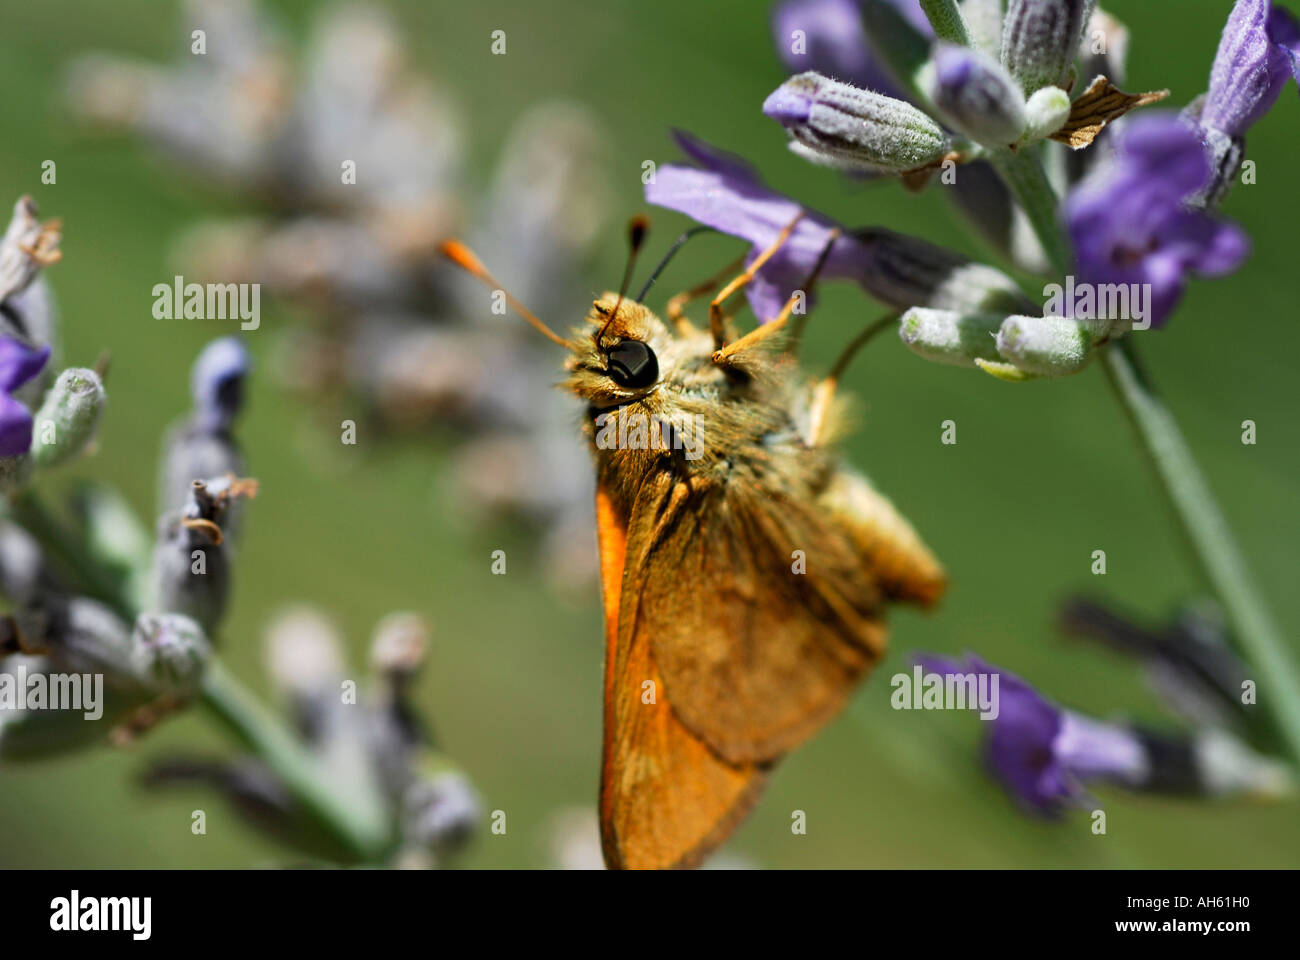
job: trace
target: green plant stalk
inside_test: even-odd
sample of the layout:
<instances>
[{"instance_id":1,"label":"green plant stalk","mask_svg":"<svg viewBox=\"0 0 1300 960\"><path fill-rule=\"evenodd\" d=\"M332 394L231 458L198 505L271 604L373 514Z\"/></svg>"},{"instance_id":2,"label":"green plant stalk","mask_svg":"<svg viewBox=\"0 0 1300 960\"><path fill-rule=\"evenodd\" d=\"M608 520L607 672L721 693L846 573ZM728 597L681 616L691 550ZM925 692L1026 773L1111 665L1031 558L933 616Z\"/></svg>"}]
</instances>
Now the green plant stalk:
<instances>
[{"instance_id":1,"label":"green plant stalk","mask_svg":"<svg viewBox=\"0 0 1300 960\"><path fill-rule=\"evenodd\" d=\"M1167 498L1187 538L1203 575L1212 587L1232 628L1235 645L1257 671L1258 704L1264 709L1294 762L1300 767L1300 675L1294 657L1258 591L1231 530L1170 411L1165 406L1136 357L1132 336L1127 336L1102 349L1102 363L1113 392L1135 428Z\"/></svg>"},{"instance_id":2,"label":"green plant stalk","mask_svg":"<svg viewBox=\"0 0 1300 960\"><path fill-rule=\"evenodd\" d=\"M1070 273L1072 258L1058 214L1058 199L1042 165L1035 147L1024 147L1017 151L997 151L989 153L988 158L997 170L1021 207L1040 242L1053 270L1062 276Z\"/></svg>"},{"instance_id":3,"label":"green plant stalk","mask_svg":"<svg viewBox=\"0 0 1300 960\"><path fill-rule=\"evenodd\" d=\"M379 799L370 791L349 791L348 796L335 789L321 776L316 760L281 723L215 658L206 668L199 701L207 711L273 769L306 812L361 862L378 862L393 843L389 821Z\"/></svg>"},{"instance_id":4,"label":"green plant stalk","mask_svg":"<svg viewBox=\"0 0 1300 960\"><path fill-rule=\"evenodd\" d=\"M964 18L955 0L920 0L920 4L931 24L938 38L966 46L970 46L970 38Z\"/></svg>"},{"instance_id":5,"label":"green plant stalk","mask_svg":"<svg viewBox=\"0 0 1300 960\"><path fill-rule=\"evenodd\" d=\"M1225 518L1175 420L1136 361L1131 334L1102 349L1102 363L1115 396L1131 422L1194 553L1197 564L1229 619L1234 645L1258 673L1259 702L1295 765L1300 766L1300 669L1256 588ZM1058 199L1035 153L1000 153L990 157L1028 217L1054 269L1064 276L1070 272L1071 256L1056 214Z\"/></svg>"},{"instance_id":6,"label":"green plant stalk","mask_svg":"<svg viewBox=\"0 0 1300 960\"><path fill-rule=\"evenodd\" d=\"M320 772L316 758L215 657L206 667L199 698L204 708L275 771L301 807L320 827L361 862L378 862L390 848L393 840L387 816L374 792L358 789L345 792L336 790ZM128 623L134 623L140 611L126 584L106 574L93 560L87 546L54 515L35 491L29 489L11 499L12 516L42 543L51 558L78 581L81 590L115 609Z\"/></svg>"}]
</instances>

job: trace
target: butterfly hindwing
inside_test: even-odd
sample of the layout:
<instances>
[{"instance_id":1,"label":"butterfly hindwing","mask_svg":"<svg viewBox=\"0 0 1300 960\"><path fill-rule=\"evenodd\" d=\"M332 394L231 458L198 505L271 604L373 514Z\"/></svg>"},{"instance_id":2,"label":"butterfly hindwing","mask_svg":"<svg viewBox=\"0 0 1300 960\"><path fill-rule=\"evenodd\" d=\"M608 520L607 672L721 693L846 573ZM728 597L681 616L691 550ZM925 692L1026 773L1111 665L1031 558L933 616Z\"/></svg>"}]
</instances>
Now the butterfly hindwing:
<instances>
[{"instance_id":1,"label":"butterfly hindwing","mask_svg":"<svg viewBox=\"0 0 1300 960\"><path fill-rule=\"evenodd\" d=\"M693 866L723 841L755 803L765 780L765 770L758 764L725 762L683 724L672 709L651 653L650 627L637 601L649 541L656 534L658 509L669 507L665 488L644 492L643 511L629 530L629 515L602 487L596 495L606 627L605 726L600 801L602 844L607 865L613 868L644 869ZM625 570L628 557L638 558L630 574Z\"/></svg>"}]
</instances>

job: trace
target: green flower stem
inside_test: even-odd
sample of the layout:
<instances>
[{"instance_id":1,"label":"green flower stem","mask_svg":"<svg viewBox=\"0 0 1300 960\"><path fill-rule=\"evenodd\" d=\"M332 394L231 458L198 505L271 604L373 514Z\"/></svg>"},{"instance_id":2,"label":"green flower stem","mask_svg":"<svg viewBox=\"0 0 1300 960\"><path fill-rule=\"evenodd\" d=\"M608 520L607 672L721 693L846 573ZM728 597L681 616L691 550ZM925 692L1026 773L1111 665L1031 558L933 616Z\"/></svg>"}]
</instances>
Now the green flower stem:
<instances>
[{"instance_id":1,"label":"green flower stem","mask_svg":"<svg viewBox=\"0 0 1300 960\"><path fill-rule=\"evenodd\" d=\"M64 570L77 581L85 594L117 610L132 625L137 615L136 605L129 599L127 585L94 561L90 553L80 541L48 507L35 491L29 488L11 498L9 508L11 517L40 542L56 566Z\"/></svg>"},{"instance_id":2,"label":"green flower stem","mask_svg":"<svg viewBox=\"0 0 1300 960\"><path fill-rule=\"evenodd\" d=\"M389 819L376 792L372 790L349 789L346 795L323 777L315 758L220 662L213 660L206 669L201 690L201 705L273 769L305 811L337 841L341 843L361 862L378 862L393 843Z\"/></svg>"},{"instance_id":3,"label":"green flower stem","mask_svg":"<svg viewBox=\"0 0 1300 960\"><path fill-rule=\"evenodd\" d=\"M966 46L970 46L970 38L964 18L955 0L920 0L920 4L935 31L936 37Z\"/></svg>"},{"instance_id":4,"label":"green flower stem","mask_svg":"<svg viewBox=\"0 0 1300 960\"><path fill-rule=\"evenodd\" d=\"M1131 334L1113 343L1102 351L1102 362L1113 392L1134 426L1203 573L1225 611L1236 646L1258 673L1259 704L1267 713L1293 760L1300 766L1300 674L1293 655L1260 596L1226 520L1175 421L1137 360Z\"/></svg>"},{"instance_id":5,"label":"green flower stem","mask_svg":"<svg viewBox=\"0 0 1300 960\"><path fill-rule=\"evenodd\" d=\"M1234 644L1259 675L1260 702L1292 760L1300 766L1300 674L1292 654L1257 590L1228 525L1175 420L1136 361L1131 334L1102 349L1102 362L1115 396L1130 419L1194 553L1198 565L1223 608L1231 626ZM1058 200L1035 153L997 153L991 159L1026 213L1055 270L1064 275L1070 272L1071 256L1057 217Z\"/></svg>"},{"instance_id":6,"label":"green flower stem","mask_svg":"<svg viewBox=\"0 0 1300 960\"><path fill-rule=\"evenodd\" d=\"M1053 270L1063 276L1070 273L1072 258L1058 215L1058 199L1034 148L1025 147L1019 150L991 152L988 157L998 171L1026 215L1043 248Z\"/></svg>"},{"instance_id":7,"label":"green flower stem","mask_svg":"<svg viewBox=\"0 0 1300 960\"><path fill-rule=\"evenodd\" d=\"M302 808L320 827L361 862L378 862L392 846L391 822L376 791L371 783L336 785L325 776L314 755L215 658L207 665L200 693L201 705L274 771ZM79 589L115 609L128 623L134 623L140 611L126 584L97 565L86 545L47 506L35 491L30 489L11 499L11 516L41 542L50 558L76 581Z\"/></svg>"}]
</instances>

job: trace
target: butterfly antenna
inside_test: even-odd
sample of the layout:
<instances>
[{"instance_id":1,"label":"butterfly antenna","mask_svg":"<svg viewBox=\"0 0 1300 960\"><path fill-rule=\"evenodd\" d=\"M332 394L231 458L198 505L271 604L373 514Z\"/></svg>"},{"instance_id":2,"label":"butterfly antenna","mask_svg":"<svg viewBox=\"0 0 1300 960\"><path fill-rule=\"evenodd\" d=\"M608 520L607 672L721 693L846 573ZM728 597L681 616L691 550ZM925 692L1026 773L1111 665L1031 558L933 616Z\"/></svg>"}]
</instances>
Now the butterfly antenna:
<instances>
[{"instance_id":1,"label":"butterfly antenna","mask_svg":"<svg viewBox=\"0 0 1300 960\"><path fill-rule=\"evenodd\" d=\"M706 232L715 232L713 227L698 225L687 230L679 236L654 269L636 298L637 302L644 302L646 296L655 282L683 245L693 237Z\"/></svg>"},{"instance_id":2,"label":"butterfly antenna","mask_svg":"<svg viewBox=\"0 0 1300 960\"><path fill-rule=\"evenodd\" d=\"M617 315L629 287L633 269L649 228L649 219L644 215L638 215L629 222L629 253L615 306L596 337L595 342L598 346L602 342L604 334Z\"/></svg>"},{"instance_id":3,"label":"butterfly antenna","mask_svg":"<svg viewBox=\"0 0 1300 960\"><path fill-rule=\"evenodd\" d=\"M494 279L472 250L458 240L446 240L439 245L439 250L442 255L495 291L500 291L512 309L541 333L553 342L568 349L569 343L553 331L507 291Z\"/></svg>"}]
</instances>

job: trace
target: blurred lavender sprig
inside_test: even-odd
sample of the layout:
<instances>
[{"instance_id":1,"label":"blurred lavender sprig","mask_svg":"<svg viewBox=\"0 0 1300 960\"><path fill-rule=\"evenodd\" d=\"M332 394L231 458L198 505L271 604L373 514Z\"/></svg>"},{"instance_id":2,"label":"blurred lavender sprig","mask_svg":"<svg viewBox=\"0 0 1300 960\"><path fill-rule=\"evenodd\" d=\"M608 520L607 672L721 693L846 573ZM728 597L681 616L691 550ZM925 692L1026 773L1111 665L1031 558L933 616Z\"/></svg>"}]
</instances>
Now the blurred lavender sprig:
<instances>
[{"instance_id":1,"label":"blurred lavender sprig","mask_svg":"<svg viewBox=\"0 0 1300 960\"><path fill-rule=\"evenodd\" d=\"M200 353L191 375L193 409L166 434L159 466L158 531L155 540L113 487L89 482L76 493L70 517L47 506L43 490L48 472L93 451L107 396L100 373L83 367L48 371L56 346L36 310L52 308L47 289L41 302L22 299L57 256L58 227L38 221L34 205L24 198L0 247L0 274L6 279L0 309L10 326L0 341L0 457L6 481L0 528L0 591L11 607L0 621L0 766L138 739L174 712L199 704L253 751L229 762L185 755L162 764L146 780L200 779L228 794L258 822L319 860L438 866L461 846L477 822L477 801L467 778L427 739L409 684L423 657L423 629L409 617L386 621L376 636L376 679L360 698L342 689L327 667L339 663L334 638L312 637L310 626L281 624L274 629L272 675L288 688L300 735L291 733L224 670L212 651L230 602L241 511L258 486L246 476L235 429L252 363L238 338L214 340ZM305 724L308 709L328 723Z\"/></svg>"},{"instance_id":2,"label":"blurred lavender sprig","mask_svg":"<svg viewBox=\"0 0 1300 960\"><path fill-rule=\"evenodd\" d=\"M106 53L80 59L70 70L67 87L73 107L90 123L136 133L189 170L243 190L269 208L269 215L199 224L176 243L180 271L230 282L258 282L283 303L305 308L309 318L282 331L274 365L283 382L339 417L358 425L366 441L452 426L461 445L449 474L453 501L490 516L516 516L538 526L548 575L556 585L580 589L595 576L594 547L572 548L569 532L592 512L589 476L564 466L580 459L564 400L548 389L555 361L518 324L499 323L482 291L435 256L436 243L454 230L467 235L519 297L542 315L579 315L586 310L576 278L609 212L601 135L587 110L570 102L542 104L524 113L505 144L485 195L467 205L461 123L450 99L412 67L401 30L381 7L366 2L326 6L314 20L301 58L256 0L191 0L184 18L186 49L170 66L143 64ZM483 464L529 462L528 471L493 469L490 490L481 483ZM206 30L207 54L195 57L188 48L193 27Z\"/></svg>"}]
</instances>

